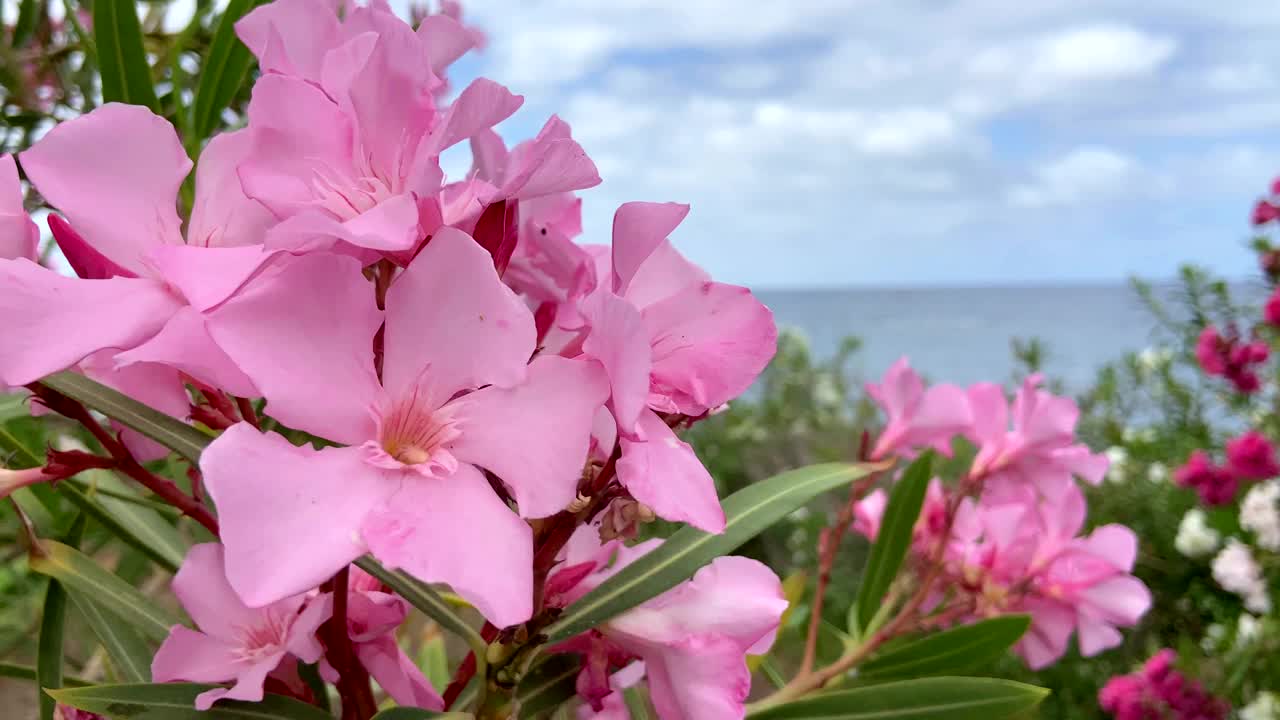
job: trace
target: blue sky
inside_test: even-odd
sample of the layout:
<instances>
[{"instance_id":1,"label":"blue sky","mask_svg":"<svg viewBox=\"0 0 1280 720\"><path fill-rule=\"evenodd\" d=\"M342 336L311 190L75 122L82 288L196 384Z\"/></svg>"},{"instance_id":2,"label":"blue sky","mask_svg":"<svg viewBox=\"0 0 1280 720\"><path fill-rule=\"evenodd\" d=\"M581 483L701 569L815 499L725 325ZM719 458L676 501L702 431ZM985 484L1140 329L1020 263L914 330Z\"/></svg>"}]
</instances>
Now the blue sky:
<instances>
[{"instance_id":1,"label":"blue sky","mask_svg":"<svg viewBox=\"0 0 1280 720\"><path fill-rule=\"evenodd\" d=\"M564 117L600 168L605 183L585 193L586 241L606 242L613 208L627 200L676 200L692 203L692 214L674 237L678 246L720 279L763 287L1070 282L1170 276L1182 261L1195 261L1232 276L1251 271L1247 219L1251 204L1280 169L1280 3L1166 0L1156 3L1089 0L807 0L761 3L736 0L474 0L467 18L489 33L490 46L458 66L458 81L481 73L527 96L525 108L499 129L512 142L532 135L552 111ZM454 173L465 169L465 157L449 158Z\"/></svg>"}]
</instances>

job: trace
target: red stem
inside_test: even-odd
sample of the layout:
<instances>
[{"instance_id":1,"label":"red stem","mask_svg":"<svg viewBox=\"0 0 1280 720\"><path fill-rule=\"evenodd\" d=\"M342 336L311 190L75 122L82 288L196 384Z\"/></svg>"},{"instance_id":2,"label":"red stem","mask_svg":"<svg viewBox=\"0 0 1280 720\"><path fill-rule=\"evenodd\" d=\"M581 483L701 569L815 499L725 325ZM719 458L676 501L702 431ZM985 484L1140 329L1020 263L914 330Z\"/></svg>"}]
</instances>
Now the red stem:
<instances>
[{"instance_id":1,"label":"red stem","mask_svg":"<svg viewBox=\"0 0 1280 720\"><path fill-rule=\"evenodd\" d=\"M367 720L377 713L377 707L372 694L368 673L355 656L348 630L349 567L344 567L326 584L333 593L333 614L321 629L328 656L339 676L337 686L341 700L343 720Z\"/></svg>"},{"instance_id":2,"label":"red stem","mask_svg":"<svg viewBox=\"0 0 1280 720\"><path fill-rule=\"evenodd\" d=\"M444 709L449 710L474 676L477 668L474 653L469 652L464 659L443 695ZM491 642L496 639L500 631L496 626L486 622L481 631L481 637L487 642Z\"/></svg>"},{"instance_id":3,"label":"red stem","mask_svg":"<svg viewBox=\"0 0 1280 720\"><path fill-rule=\"evenodd\" d=\"M243 420L247 422L256 429L261 430L261 425L255 409L251 401L245 398L239 397L235 398L236 405Z\"/></svg>"}]
</instances>

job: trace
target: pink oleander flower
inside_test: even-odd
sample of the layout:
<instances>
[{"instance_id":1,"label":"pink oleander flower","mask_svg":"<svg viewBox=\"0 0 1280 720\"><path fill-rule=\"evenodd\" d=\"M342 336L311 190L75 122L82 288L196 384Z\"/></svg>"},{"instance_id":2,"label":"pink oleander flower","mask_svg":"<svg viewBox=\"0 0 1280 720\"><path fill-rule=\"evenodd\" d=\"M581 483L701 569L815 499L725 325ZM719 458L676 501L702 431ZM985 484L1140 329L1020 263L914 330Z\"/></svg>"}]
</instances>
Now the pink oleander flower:
<instances>
[{"instance_id":1,"label":"pink oleander flower","mask_svg":"<svg viewBox=\"0 0 1280 720\"><path fill-rule=\"evenodd\" d=\"M626 612L591 631L552 648L553 652L573 652L583 656L583 669L578 679L578 691L595 714L581 717L626 717L616 714L618 690L637 681L636 661L641 662L655 708L662 720L729 720L742 718L751 680L745 656L764 653L772 644L786 604L779 579L767 566L746 557L722 556L698 571L690 580ZM594 528L585 525L576 532L564 554L562 568L547 581L557 603L568 604L610 576L661 544L662 540L652 540L629 548L612 541L601 546Z\"/></svg>"},{"instance_id":2,"label":"pink oleander flower","mask_svg":"<svg viewBox=\"0 0 1280 720\"><path fill-rule=\"evenodd\" d=\"M595 415L607 397L606 377L596 363L545 355L534 360L535 330L531 312L497 276L490 256L463 232L448 228L440 230L386 292L385 313L376 306L372 287L352 258L321 253L303 256L224 305L211 319L211 332L263 392L269 414L283 424L348 447L294 447L283 436L236 424L211 444L200 459L206 485L219 510L229 580L249 605L263 605L316 586L365 552L427 581L449 583L498 627L525 621L532 611L532 530L520 517L545 517L560 511L575 499ZM482 469L497 477L518 503L519 516L494 492ZM385 317L382 355L376 359L373 342Z\"/></svg>"},{"instance_id":3,"label":"pink oleander flower","mask_svg":"<svg viewBox=\"0 0 1280 720\"><path fill-rule=\"evenodd\" d=\"M1251 215L1251 221L1254 226L1261 226L1275 221L1280 218L1280 209L1267 200L1259 200L1255 205Z\"/></svg>"},{"instance_id":4,"label":"pink oleander flower","mask_svg":"<svg viewBox=\"0 0 1280 720\"><path fill-rule=\"evenodd\" d=\"M1188 678L1172 667L1177 655L1171 649L1165 649L1150 658L1141 670L1131 674L1111 678L1099 693L1099 706L1118 720L1225 720L1231 709L1226 701L1208 694L1198 682Z\"/></svg>"},{"instance_id":5,"label":"pink oleander flower","mask_svg":"<svg viewBox=\"0 0 1280 720\"><path fill-rule=\"evenodd\" d=\"M26 212L23 203L23 195L17 171L16 163L10 154L0 155L0 259L14 259L23 258L34 261L37 257L39 237L38 229Z\"/></svg>"},{"instance_id":6,"label":"pink oleander flower","mask_svg":"<svg viewBox=\"0 0 1280 720\"><path fill-rule=\"evenodd\" d=\"M589 328L561 352L568 355L580 353L603 364L611 384L610 406L618 426L621 458L617 464L617 477L633 496L667 520L689 523L710 532L719 532L725 524L712 479L690 447L677 438L659 413L698 417L744 393L775 353L777 332L770 311L745 288L711 281L705 272L682 257L666 238L689 212L686 204L626 203L614 216L611 264L600 269L599 276L611 280L580 304Z\"/></svg>"},{"instance_id":7,"label":"pink oleander flower","mask_svg":"<svg viewBox=\"0 0 1280 720\"><path fill-rule=\"evenodd\" d=\"M353 565L350 571L347 615L348 629L357 658L383 690L400 706L421 708L438 711L443 709L443 701L422 672L397 644L395 632L409 614L409 603L396 595L386 592L379 581Z\"/></svg>"},{"instance_id":8,"label":"pink oleander flower","mask_svg":"<svg viewBox=\"0 0 1280 720\"><path fill-rule=\"evenodd\" d=\"M1214 376L1226 374L1227 369L1227 354L1224 350L1228 342L1222 337L1216 327L1209 325L1202 330L1198 338L1195 350L1196 357L1203 371L1208 375Z\"/></svg>"},{"instance_id":9,"label":"pink oleander flower","mask_svg":"<svg viewBox=\"0 0 1280 720\"><path fill-rule=\"evenodd\" d=\"M235 227L247 234L231 238L211 231L204 224L228 216L251 217L237 184L222 182L213 171L225 163L226 155L238 152L238 134L224 135L210 143L202 155L193 219L187 235L222 245L214 248L184 241L175 207L179 188L192 165L171 125L143 107L110 103L86 115L58 124L19 159L38 192L67 217L48 216L56 241L80 278L64 277L24 259L0 260L0 279L7 291L0 297L0 316L9 319L4 328L7 341L0 350L0 384L16 387L78 364L98 351L111 350L95 378L112 384L111 373L135 365L170 368L150 380L180 393L175 370L237 395L254 397L256 389L207 334L204 314L225 300L260 270L267 257L256 244L261 236L243 224Z\"/></svg>"},{"instance_id":10,"label":"pink oleander flower","mask_svg":"<svg viewBox=\"0 0 1280 720\"><path fill-rule=\"evenodd\" d=\"M1268 360L1269 349L1265 343L1256 339L1250 342L1243 342L1234 332L1224 337L1215 326L1205 326L1198 339L1195 352L1202 371L1211 376L1222 376L1232 383L1238 393L1251 394L1260 390L1261 382L1253 367Z\"/></svg>"},{"instance_id":11,"label":"pink oleander flower","mask_svg":"<svg viewBox=\"0 0 1280 720\"><path fill-rule=\"evenodd\" d=\"M941 481L934 477L929 483L920 514L913 529L913 549L923 556L927 556L942 538L946 526L947 506L947 494ZM853 530L874 541L878 536L881 522L888 501L888 492L882 488L877 488L854 505L854 515Z\"/></svg>"},{"instance_id":12,"label":"pink oleander flower","mask_svg":"<svg viewBox=\"0 0 1280 720\"><path fill-rule=\"evenodd\" d=\"M1010 407L1001 386L989 383L980 383L971 387L968 392L973 421L969 434L979 449L970 471L971 478L983 480L987 494L1007 498L1036 491L1051 500L1074 488L1073 476L1095 485L1102 481L1109 463L1104 455L1092 453L1088 447L1075 441L1075 426L1080 412L1073 400L1039 389L1040 375L1032 375L1026 379ZM1011 413L1013 429L1008 428Z\"/></svg>"},{"instance_id":13,"label":"pink oleander flower","mask_svg":"<svg viewBox=\"0 0 1280 720\"><path fill-rule=\"evenodd\" d=\"M324 649L315 637L317 629L331 616L331 595L309 596L298 594L258 608L247 607L228 584L223 569L223 549L217 543L193 545L172 583L174 593L201 630L197 631L175 624L153 660L152 673L154 682L185 681L207 683L235 682L232 687L209 690L196 697L195 708L206 711L219 699L262 701L267 677L290 656L307 663L319 662Z\"/></svg>"},{"instance_id":14,"label":"pink oleander flower","mask_svg":"<svg viewBox=\"0 0 1280 720\"><path fill-rule=\"evenodd\" d=\"M1228 470L1238 478L1249 480L1264 480L1280 475L1280 464L1277 463L1275 446L1259 431L1250 431L1226 443L1225 450Z\"/></svg>"},{"instance_id":15,"label":"pink oleander flower","mask_svg":"<svg viewBox=\"0 0 1280 720\"><path fill-rule=\"evenodd\" d=\"M1206 506L1218 506L1230 504L1235 497L1239 484L1237 476L1225 468L1216 466L1204 450L1196 450L1190 456L1185 464L1174 472L1173 479L1180 486L1195 489Z\"/></svg>"},{"instance_id":16,"label":"pink oleander flower","mask_svg":"<svg viewBox=\"0 0 1280 720\"><path fill-rule=\"evenodd\" d=\"M880 384L867 384L866 391L881 406L888 418L888 423L879 435L871 455L871 459L882 459L903 451L912 452L931 446L945 455L950 455L952 439L969 427L973 420L966 394L961 388L948 384L941 384L925 389L922 379L911 368L907 358L902 357L889 368Z\"/></svg>"},{"instance_id":17,"label":"pink oleander flower","mask_svg":"<svg viewBox=\"0 0 1280 720\"><path fill-rule=\"evenodd\" d=\"M1269 297L1264 306L1263 313L1264 322L1274 327L1280 327L1280 288L1277 288Z\"/></svg>"}]
</instances>

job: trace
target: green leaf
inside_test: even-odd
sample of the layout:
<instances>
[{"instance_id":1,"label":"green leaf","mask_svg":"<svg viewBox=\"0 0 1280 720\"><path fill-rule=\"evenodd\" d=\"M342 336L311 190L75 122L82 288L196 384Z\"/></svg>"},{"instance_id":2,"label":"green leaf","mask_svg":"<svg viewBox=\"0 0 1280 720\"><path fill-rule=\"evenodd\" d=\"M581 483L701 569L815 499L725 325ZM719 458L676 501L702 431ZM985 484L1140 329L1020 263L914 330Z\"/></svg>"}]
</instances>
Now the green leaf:
<instances>
[{"instance_id":1,"label":"green leaf","mask_svg":"<svg viewBox=\"0 0 1280 720\"><path fill-rule=\"evenodd\" d=\"M111 720L333 720L330 715L311 705L277 695L266 695L263 701L254 703L220 701L207 711L195 711L194 700L198 694L218 686L174 683L152 684L102 685L48 692L59 702L90 712L98 713Z\"/></svg>"},{"instance_id":2,"label":"green leaf","mask_svg":"<svg viewBox=\"0 0 1280 720\"><path fill-rule=\"evenodd\" d=\"M487 644L476 630L469 625L445 600L428 585L402 572L386 569L369 556L363 556L356 561L357 566L387 585L408 602L446 629L465 640L478 657L483 657Z\"/></svg>"},{"instance_id":3,"label":"green leaf","mask_svg":"<svg viewBox=\"0 0 1280 720\"><path fill-rule=\"evenodd\" d=\"M72 480L59 484L59 491L74 504L117 537L143 553L170 572L175 572L180 565L182 556L178 555L176 560L171 550L167 550L164 546L153 544L155 539L148 536L148 529L135 526L136 515L127 511L117 514L110 512L91 497ZM120 504L128 507L127 501Z\"/></svg>"},{"instance_id":4,"label":"green leaf","mask_svg":"<svg viewBox=\"0 0 1280 720\"><path fill-rule=\"evenodd\" d=\"M919 516L931 475L933 454L927 451L911 464L892 488L876 541L871 549L851 615L851 624L864 632L875 616L910 547L914 526Z\"/></svg>"},{"instance_id":5,"label":"green leaf","mask_svg":"<svg viewBox=\"0 0 1280 720\"><path fill-rule=\"evenodd\" d=\"M0 678L33 681L37 681L37 673L36 668L17 664L0 662ZM63 675L63 685L70 687L80 687L93 684L84 679Z\"/></svg>"},{"instance_id":6,"label":"green leaf","mask_svg":"<svg viewBox=\"0 0 1280 720\"><path fill-rule=\"evenodd\" d=\"M80 474L77 478L90 482L92 486L89 491L81 494L87 495L111 517L114 525L118 525L136 541L135 545L171 572L177 572L188 550L188 544L172 523L157 511L119 496L141 497L131 484L127 483L114 473L106 470L92 470ZM93 488L104 492L93 493Z\"/></svg>"},{"instance_id":7,"label":"green leaf","mask_svg":"<svg viewBox=\"0 0 1280 720\"><path fill-rule=\"evenodd\" d=\"M62 686L63 638L67 600L66 591L58 581L50 580L47 586L38 639L37 676L38 685L42 688L58 688ZM39 696L40 720L53 720L56 705L50 697L41 692Z\"/></svg>"},{"instance_id":8,"label":"green leaf","mask_svg":"<svg viewBox=\"0 0 1280 720\"><path fill-rule=\"evenodd\" d=\"M29 395L18 393L0 395L0 425L16 419L30 416Z\"/></svg>"},{"instance_id":9,"label":"green leaf","mask_svg":"<svg viewBox=\"0 0 1280 720\"><path fill-rule=\"evenodd\" d=\"M93 4L93 32L98 56L103 102L116 101L145 106L159 113L159 105L152 82L141 30L133 0L96 0Z\"/></svg>"},{"instance_id":10,"label":"green leaf","mask_svg":"<svg viewBox=\"0 0 1280 720\"><path fill-rule=\"evenodd\" d=\"M212 438L179 420L79 374L65 371L44 378L41 383L54 390L80 402L90 409L96 410L172 450L192 462L198 462L202 450L211 442ZM108 4L119 0L108 0Z\"/></svg>"},{"instance_id":11,"label":"green leaf","mask_svg":"<svg viewBox=\"0 0 1280 720\"><path fill-rule=\"evenodd\" d=\"M553 711L559 706L576 695L576 679L581 670L581 660L575 656L567 654L551 655L544 661L534 666L522 679L517 689L517 696L520 718L534 719Z\"/></svg>"},{"instance_id":12,"label":"green leaf","mask_svg":"<svg viewBox=\"0 0 1280 720\"><path fill-rule=\"evenodd\" d=\"M103 609L89 596L82 592L72 589L66 593L109 655L122 680L139 683L151 682L150 667L154 652L134 629Z\"/></svg>"},{"instance_id":13,"label":"green leaf","mask_svg":"<svg viewBox=\"0 0 1280 720\"><path fill-rule=\"evenodd\" d=\"M417 708L398 707L385 710L376 714L371 720L419 720L427 718L452 718L456 719L473 718L470 713L448 712L435 712Z\"/></svg>"},{"instance_id":14,"label":"green leaf","mask_svg":"<svg viewBox=\"0 0 1280 720\"><path fill-rule=\"evenodd\" d=\"M209 136L217 127L221 113L230 103L239 91L254 64L254 58L236 35L234 25L246 13L265 0L230 0L222 15L203 61L195 96L192 121L193 142L198 142Z\"/></svg>"},{"instance_id":15,"label":"green leaf","mask_svg":"<svg viewBox=\"0 0 1280 720\"><path fill-rule=\"evenodd\" d=\"M74 589L88 594L102 607L138 629L145 637L158 641L165 639L173 625L178 624L176 619L156 606L138 590L100 566L92 559L72 548L54 541L42 541L41 553L30 556L29 565L32 570L52 577Z\"/></svg>"},{"instance_id":16,"label":"green leaf","mask_svg":"<svg viewBox=\"0 0 1280 720\"><path fill-rule=\"evenodd\" d=\"M12 38L12 48L24 47L33 34L39 18L40 4L39 0L21 0L18 17L13 27Z\"/></svg>"},{"instance_id":17,"label":"green leaf","mask_svg":"<svg viewBox=\"0 0 1280 720\"><path fill-rule=\"evenodd\" d=\"M961 626L927 636L878 655L858 667L859 679L918 677L965 670L983 665L999 658L1022 637L1031 622L1028 615L1008 615Z\"/></svg>"},{"instance_id":18,"label":"green leaf","mask_svg":"<svg viewBox=\"0 0 1280 720\"><path fill-rule=\"evenodd\" d=\"M727 525L721 534L710 534L688 526L678 530L658 548L640 558L602 583L568 608L558 621L547 628L550 643L562 641L589 629L679 584L716 557L729 553L823 492L846 485L853 480L884 468L883 464L851 464L831 463L793 470L748 486L723 501Z\"/></svg>"},{"instance_id":19,"label":"green leaf","mask_svg":"<svg viewBox=\"0 0 1280 720\"><path fill-rule=\"evenodd\" d=\"M747 720L1001 720L1034 708L1047 696L1048 690L1007 680L987 678L936 677L880 684L843 691L823 693L809 698L749 713Z\"/></svg>"}]
</instances>

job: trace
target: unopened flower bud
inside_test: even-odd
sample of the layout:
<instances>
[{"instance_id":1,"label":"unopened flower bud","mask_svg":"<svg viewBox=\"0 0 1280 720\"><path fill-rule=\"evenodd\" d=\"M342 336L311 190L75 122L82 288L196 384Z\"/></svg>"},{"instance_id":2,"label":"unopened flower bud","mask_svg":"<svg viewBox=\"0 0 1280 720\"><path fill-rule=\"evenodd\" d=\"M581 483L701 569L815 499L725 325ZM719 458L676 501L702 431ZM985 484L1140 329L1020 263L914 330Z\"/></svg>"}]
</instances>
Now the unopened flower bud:
<instances>
[{"instance_id":1,"label":"unopened flower bud","mask_svg":"<svg viewBox=\"0 0 1280 720\"><path fill-rule=\"evenodd\" d=\"M600 528L600 539L605 542L615 539L631 539L636 537L640 525L654 521L656 517L651 508L633 499L621 499L613 502L603 513Z\"/></svg>"},{"instance_id":2,"label":"unopened flower bud","mask_svg":"<svg viewBox=\"0 0 1280 720\"><path fill-rule=\"evenodd\" d=\"M6 498L18 489L42 482L47 479L43 468L32 468L23 470L0 469L0 499Z\"/></svg>"}]
</instances>

